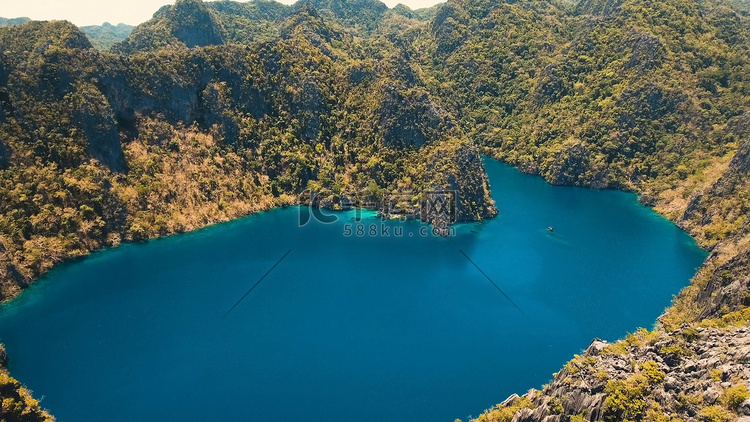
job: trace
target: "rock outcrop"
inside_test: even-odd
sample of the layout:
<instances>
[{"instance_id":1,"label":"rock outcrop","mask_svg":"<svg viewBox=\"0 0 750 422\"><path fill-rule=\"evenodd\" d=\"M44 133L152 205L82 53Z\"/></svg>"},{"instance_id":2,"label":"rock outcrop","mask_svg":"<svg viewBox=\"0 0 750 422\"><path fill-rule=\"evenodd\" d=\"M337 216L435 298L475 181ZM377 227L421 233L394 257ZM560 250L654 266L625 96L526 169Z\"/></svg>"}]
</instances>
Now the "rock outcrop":
<instances>
[{"instance_id":1,"label":"rock outcrop","mask_svg":"<svg viewBox=\"0 0 750 422\"><path fill-rule=\"evenodd\" d=\"M125 53L134 53L140 51L150 51L169 46L181 46L189 48L223 44L226 35L224 29L219 20L206 6L201 0L178 0L174 5L155 14L154 18L136 27L124 41L114 46L115 51Z\"/></svg>"},{"instance_id":2,"label":"rock outcrop","mask_svg":"<svg viewBox=\"0 0 750 422\"><path fill-rule=\"evenodd\" d=\"M589 421L646 420L728 420L750 415L748 385L750 378L750 326L724 328L695 326L685 326L678 330L660 333L640 331L620 342L612 344L595 339L584 352L566 365L542 391L532 390L523 396L513 396L475 420L484 422L496 421L503 410L522 404L523 408L517 409L512 418L512 422L527 422L534 421L557 422L579 419Z\"/></svg>"}]
</instances>

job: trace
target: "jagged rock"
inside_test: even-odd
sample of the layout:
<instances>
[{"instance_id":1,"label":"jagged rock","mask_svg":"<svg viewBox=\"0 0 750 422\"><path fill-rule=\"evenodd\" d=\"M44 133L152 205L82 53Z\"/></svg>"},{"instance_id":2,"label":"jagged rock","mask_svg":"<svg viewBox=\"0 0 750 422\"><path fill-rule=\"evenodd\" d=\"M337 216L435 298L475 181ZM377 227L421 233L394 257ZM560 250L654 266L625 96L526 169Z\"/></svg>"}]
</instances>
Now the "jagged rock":
<instances>
[{"instance_id":1,"label":"jagged rock","mask_svg":"<svg viewBox=\"0 0 750 422\"><path fill-rule=\"evenodd\" d=\"M178 0L171 11L174 16L170 16L173 22L172 34L179 40L183 42L190 48L198 46L215 45L223 43L223 34L220 26L212 14L205 6L201 0Z\"/></svg>"},{"instance_id":2,"label":"jagged rock","mask_svg":"<svg viewBox=\"0 0 750 422\"><path fill-rule=\"evenodd\" d=\"M745 293L748 289L748 283L750 283L750 278L740 275L750 273L750 250L737 255L724 264L718 267L712 274L705 286L701 289L698 299L701 303L705 304L700 316L701 319L711 317L717 314L722 307L726 307L733 311L738 309L742 306L747 306L746 301Z\"/></svg>"},{"instance_id":3,"label":"jagged rock","mask_svg":"<svg viewBox=\"0 0 750 422\"><path fill-rule=\"evenodd\" d=\"M443 109L436 105L424 91L411 91L407 92L397 84L391 83L384 88L380 109L378 110L380 127L384 129L384 140L387 145L410 147L422 147L431 139L435 139L440 128L451 127L452 123ZM415 115L423 116L424 120L420 122L413 120Z\"/></svg>"},{"instance_id":4,"label":"jagged rock","mask_svg":"<svg viewBox=\"0 0 750 422\"><path fill-rule=\"evenodd\" d=\"M102 93L95 86L88 86L84 89L80 89L78 93L82 101L75 109L74 115L79 127L85 135L88 142L87 152L115 172L125 172L127 166L121 144L117 126L109 103Z\"/></svg>"},{"instance_id":5,"label":"jagged rock","mask_svg":"<svg viewBox=\"0 0 750 422\"><path fill-rule=\"evenodd\" d=\"M703 394L702 397L705 402L709 404L714 404L717 400L721 394L721 393L717 388L713 387L709 387Z\"/></svg>"},{"instance_id":6,"label":"jagged rock","mask_svg":"<svg viewBox=\"0 0 750 422\"><path fill-rule=\"evenodd\" d=\"M686 355L693 355L696 349L706 349L702 360L688 359L676 366L658 365L658 370L664 372L663 381L650 382L645 390L644 399L659 406L670 418L694 421L703 407L718 403L723 390L737 385L736 380L749 378L750 370L748 363L737 363L724 346L731 343L740 345L750 341L748 328L726 329L696 327L689 342L685 342L685 330L692 327L686 326L668 333L658 332L658 337L651 342L630 344L628 355L603 354L596 351L605 343L595 339L583 353L586 358L593 357L594 361L583 366L577 365L579 369L572 375L567 366L557 374L555 378L542 392L526 395L532 402L535 408L517 413L513 420L518 422L535 421L566 421L586 410L586 421L604 420L603 408L607 395L606 389L596 390L594 384L602 385L601 372L607 373L605 383L620 380L627 381L642 371L643 364L653 360L654 352L665 346L679 344ZM560 400L564 410L561 415L549 415L549 404L553 397ZM700 403L696 405L682 405L679 398L681 394L700 397ZM721 387L715 380L715 374L710 368L721 368L723 377ZM746 406L750 415L750 399L740 407L739 414L745 413L742 406ZM724 358L733 363L721 363Z\"/></svg>"},{"instance_id":7,"label":"jagged rock","mask_svg":"<svg viewBox=\"0 0 750 422\"><path fill-rule=\"evenodd\" d=\"M746 174L750 172L750 141L746 140L741 143L730 164L730 170L734 172ZM732 130L744 138L750 137L750 113L746 113L741 116L741 122L735 121Z\"/></svg>"},{"instance_id":8,"label":"jagged rock","mask_svg":"<svg viewBox=\"0 0 750 422\"><path fill-rule=\"evenodd\" d=\"M512 422L532 422L538 420L538 419L534 417L534 411L531 409L523 409L516 413L516 414L512 420Z\"/></svg>"},{"instance_id":9,"label":"jagged rock","mask_svg":"<svg viewBox=\"0 0 750 422\"><path fill-rule=\"evenodd\" d=\"M124 41L114 47L114 51L126 53L154 50L170 45L181 45L189 48L212 45L219 45L223 43L225 38L224 30L221 24L214 15L201 0L177 0L175 4L165 8L156 13L152 19L136 27Z\"/></svg>"},{"instance_id":10,"label":"jagged rock","mask_svg":"<svg viewBox=\"0 0 750 422\"><path fill-rule=\"evenodd\" d=\"M504 406L508 406L513 404L513 402L519 398L521 397L519 395L514 393L505 400L499 405Z\"/></svg>"},{"instance_id":11,"label":"jagged rock","mask_svg":"<svg viewBox=\"0 0 750 422\"><path fill-rule=\"evenodd\" d=\"M672 376L670 376L665 378L664 383L664 388L667 390L672 390L679 391L679 384L680 384L679 380Z\"/></svg>"},{"instance_id":12,"label":"jagged rock","mask_svg":"<svg viewBox=\"0 0 750 422\"><path fill-rule=\"evenodd\" d=\"M737 362L742 363L750 363L750 346L745 346L736 350L735 349L734 355Z\"/></svg>"},{"instance_id":13,"label":"jagged rock","mask_svg":"<svg viewBox=\"0 0 750 422\"><path fill-rule=\"evenodd\" d=\"M750 415L750 399L746 399L748 400L743 401L738 410L739 410L740 414L746 415Z\"/></svg>"}]
</instances>

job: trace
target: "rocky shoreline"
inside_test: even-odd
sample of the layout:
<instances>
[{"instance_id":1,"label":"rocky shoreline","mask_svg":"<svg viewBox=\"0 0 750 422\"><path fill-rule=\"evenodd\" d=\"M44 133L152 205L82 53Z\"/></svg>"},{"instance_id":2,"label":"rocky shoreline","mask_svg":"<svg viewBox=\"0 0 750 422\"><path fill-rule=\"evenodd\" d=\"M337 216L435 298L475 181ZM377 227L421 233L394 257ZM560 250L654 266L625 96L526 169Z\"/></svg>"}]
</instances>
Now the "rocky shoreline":
<instances>
[{"instance_id":1,"label":"rocky shoreline","mask_svg":"<svg viewBox=\"0 0 750 422\"><path fill-rule=\"evenodd\" d=\"M595 339L581 355L574 358L541 391L533 389L522 396L513 395L478 418L477 422L509 420L515 422L545 421L552 422L591 420L710 421L750 420L750 396L746 384L750 377L750 328L746 326L710 327L684 325L681 329L668 332L651 332L642 330L615 344Z\"/></svg>"}]
</instances>

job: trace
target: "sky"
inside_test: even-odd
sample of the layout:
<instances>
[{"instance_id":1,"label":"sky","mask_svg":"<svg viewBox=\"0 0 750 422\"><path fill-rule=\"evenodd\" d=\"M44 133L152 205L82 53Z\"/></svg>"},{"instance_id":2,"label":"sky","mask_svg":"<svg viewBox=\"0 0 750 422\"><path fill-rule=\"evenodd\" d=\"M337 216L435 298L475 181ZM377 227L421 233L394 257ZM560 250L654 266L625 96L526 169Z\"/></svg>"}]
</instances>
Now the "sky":
<instances>
[{"instance_id":1,"label":"sky","mask_svg":"<svg viewBox=\"0 0 750 422\"><path fill-rule=\"evenodd\" d=\"M28 17L35 20L45 20L62 19L70 21L78 26L97 25L107 22L114 24L121 23L135 25L150 19L154 12L164 5L172 3L174 0L34 0L0 0L0 17L10 18L23 17ZM390 7L402 3L414 9L431 6L445 0L381 0ZM296 0L280 0L281 3L293 4Z\"/></svg>"}]
</instances>

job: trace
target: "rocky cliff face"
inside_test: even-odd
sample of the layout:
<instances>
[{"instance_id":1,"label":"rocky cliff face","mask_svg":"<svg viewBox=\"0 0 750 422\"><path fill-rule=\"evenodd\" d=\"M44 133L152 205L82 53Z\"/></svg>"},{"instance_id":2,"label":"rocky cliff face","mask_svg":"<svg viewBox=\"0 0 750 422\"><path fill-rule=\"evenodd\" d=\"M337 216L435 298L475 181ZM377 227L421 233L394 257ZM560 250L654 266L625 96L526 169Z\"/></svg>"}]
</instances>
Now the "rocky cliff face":
<instances>
[{"instance_id":1,"label":"rocky cliff face","mask_svg":"<svg viewBox=\"0 0 750 422\"><path fill-rule=\"evenodd\" d=\"M155 50L169 45L174 46L181 46L189 48L212 45L219 45L223 43L226 37L225 31L218 18L206 6L201 0L178 0L174 5L157 13L153 19L134 28L130 36L121 43L114 46L114 50L118 52L130 53Z\"/></svg>"},{"instance_id":2,"label":"rocky cliff face","mask_svg":"<svg viewBox=\"0 0 750 422\"><path fill-rule=\"evenodd\" d=\"M218 45L223 43L224 38L223 29L218 21L201 0L178 0L167 15L172 24L172 35L178 40L183 43L189 48L211 45Z\"/></svg>"},{"instance_id":3,"label":"rocky cliff face","mask_svg":"<svg viewBox=\"0 0 750 422\"><path fill-rule=\"evenodd\" d=\"M744 251L732 257L729 261L717 267L699 293L697 299L703 306L699 316L700 320L737 311L750 305L750 259L750 251Z\"/></svg>"},{"instance_id":4,"label":"rocky cliff face","mask_svg":"<svg viewBox=\"0 0 750 422\"><path fill-rule=\"evenodd\" d=\"M500 405L479 417L477 421L499 421L503 411L515 407L512 422L585 420L594 421L639 420L657 421L682 420L726 421L750 414L750 395L747 388L750 377L750 327L690 327L686 326L675 331L658 333L640 332L630 335L626 340L613 344L595 339L587 349L565 366L543 390L531 390L522 397L512 396Z\"/></svg>"},{"instance_id":5,"label":"rocky cliff face","mask_svg":"<svg viewBox=\"0 0 750 422\"><path fill-rule=\"evenodd\" d=\"M383 98L378 112L379 124L384 130L384 140L387 145L397 147L420 148L431 140L436 138L437 134L444 132L452 126L450 119L446 111L435 104L426 92L416 89L410 90L396 84L387 84L383 89ZM424 119L415 120L413 116L423 116Z\"/></svg>"}]
</instances>

